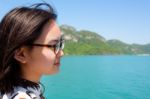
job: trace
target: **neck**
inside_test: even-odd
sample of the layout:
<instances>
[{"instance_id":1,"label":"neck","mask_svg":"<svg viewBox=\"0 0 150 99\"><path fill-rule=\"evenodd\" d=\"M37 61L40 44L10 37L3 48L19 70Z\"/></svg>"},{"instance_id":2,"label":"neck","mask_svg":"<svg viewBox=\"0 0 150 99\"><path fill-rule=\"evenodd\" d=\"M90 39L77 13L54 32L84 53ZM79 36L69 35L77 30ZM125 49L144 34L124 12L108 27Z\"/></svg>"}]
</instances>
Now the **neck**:
<instances>
[{"instance_id":1,"label":"neck","mask_svg":"<svg viewBox=\"0 0 150 99\"><path fill-rule=\"evenodd\" d=\"M41 75L35 72L30 69L26 70L27 69L22 69L21 79L22 78L33 82L38 83L40 82Z\"/></svg>"},{"instance_id":2,"label":"neck","mask_svg":"<svg viewBox=\"0 0 150 99\"><path fill-rule=\"evenodd\" d=\"M22 74L22 78L26 80L28 80L35 83L39 83L40 81L40 77L35 77L34 75L34 77L30 75L31 76L23 75Z\"/></svg>"}]
</instances>

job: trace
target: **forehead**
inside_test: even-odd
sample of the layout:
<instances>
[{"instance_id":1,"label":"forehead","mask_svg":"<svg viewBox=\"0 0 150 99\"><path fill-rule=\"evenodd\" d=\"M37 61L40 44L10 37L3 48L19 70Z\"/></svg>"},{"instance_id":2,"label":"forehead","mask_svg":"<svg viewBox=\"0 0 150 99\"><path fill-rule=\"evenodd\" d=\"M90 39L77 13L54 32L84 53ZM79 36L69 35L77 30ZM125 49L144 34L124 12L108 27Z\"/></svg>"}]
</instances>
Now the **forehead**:
<instances>
[{"instance_id":1,"label":"forehead","mask_svg":"<svg viewBox=\"0 0 150 99\"><path fill-rule=\"evenodd\" d=\"M40 40L40 42L48 43L48 42L56 40L60 40L59 39L61 36L62 35L60 30L58 26L55 21L50 21L52 22L48 22L44 27L41 35L38 40Z\"/></svg>"}]
</instances>

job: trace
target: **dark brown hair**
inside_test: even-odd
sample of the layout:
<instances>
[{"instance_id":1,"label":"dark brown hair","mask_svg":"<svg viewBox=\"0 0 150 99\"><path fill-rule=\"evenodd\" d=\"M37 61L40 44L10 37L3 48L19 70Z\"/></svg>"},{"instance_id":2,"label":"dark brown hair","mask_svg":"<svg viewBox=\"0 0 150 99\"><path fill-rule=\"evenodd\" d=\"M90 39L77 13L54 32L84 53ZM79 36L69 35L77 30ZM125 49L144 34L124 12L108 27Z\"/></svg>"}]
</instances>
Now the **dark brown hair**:
<instances>
[{"instance_id":1,"label":"dark brown hair","mask_svg":"<svg viewBox=\"0 0 150 99\"><path fill-rule=\"evenodd\" d=\"M15 8L8 13L2 20L0 24L0 91L2 94L12 92L14 87L19 86L27 87L29 86L33 87L37 87L37 84L33 82L23 80L22 78L21 80L21 72L20 67L17 61L17 60L14 59L14 51L22 46L32 43L41 35L43 27L47 22L51 22L51 20L56 20L57 15L56 14L54 10L49 4L45 3L37 3L39 4L35 4L29 7L21 7ZM48 9L45 8L47 7Z\"/></svg>"}]
</instances>

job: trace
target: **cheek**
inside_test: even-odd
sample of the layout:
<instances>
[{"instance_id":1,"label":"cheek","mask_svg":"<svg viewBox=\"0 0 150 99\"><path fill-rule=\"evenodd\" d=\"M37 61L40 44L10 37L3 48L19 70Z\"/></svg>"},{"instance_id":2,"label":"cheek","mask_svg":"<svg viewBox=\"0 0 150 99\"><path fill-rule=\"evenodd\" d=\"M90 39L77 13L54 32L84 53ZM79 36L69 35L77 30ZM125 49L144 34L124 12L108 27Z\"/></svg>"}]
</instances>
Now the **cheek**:
<instances>
[{"instance_id":1,"label":"cheek","mask_svg":"<svg viewBox=\"0 0 150 99\"><path fill-rule=\"evenodd\" d=\"M44 48L46 49L42 48L44 49L34 54L32 65L33 63L36 71L37 72L38 72L42 74L46 74L44 73L48 74L46 73L51 74L52 71L53 73L53 69L56 58L56 56L53 51L49 50L51 49Z\"/></svg>"},{"instance_id":2,"label":"cheek","mask_svg":"<svg viewBox=\"0 0 150 99\"><path fill-rule=\"evenodd\" d=\"M55 56L54 52L49 49L43 49L41 53L41 56L40 60L41 60L45 63L50 64L54 64L56 56L55 58Z\"/></svg>"}]
</instances>

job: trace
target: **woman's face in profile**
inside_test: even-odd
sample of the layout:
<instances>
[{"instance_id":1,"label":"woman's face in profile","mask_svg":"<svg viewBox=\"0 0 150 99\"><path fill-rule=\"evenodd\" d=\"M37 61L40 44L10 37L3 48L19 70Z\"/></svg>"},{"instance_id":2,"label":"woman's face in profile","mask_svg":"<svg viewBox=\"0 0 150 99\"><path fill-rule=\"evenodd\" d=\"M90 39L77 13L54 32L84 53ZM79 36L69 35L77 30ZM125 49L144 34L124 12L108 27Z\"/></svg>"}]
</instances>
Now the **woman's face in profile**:
<instances>
[{"instance_id":1,"label":"woman's face in profile","mask_svg":"<svg viewBox=\"0 0 150 99\"><path fill-rule=\"evenodd\" d=\"M26 69L37 75L50 74L54 74L58 72L59 70L60 63L60 59L63 55L63 51L61 50L56 54L52 48L46 47L33 46L33 48L29 54L28 60L26 64L26 68L23 69ZM55 21L54 21L47 23L44 27L42 33L42 35L33 43L40 44L53 45L57 44L60 39L61 35L62 35L60 30L58 26Z\"/></svg>"}]
</instances>

